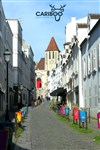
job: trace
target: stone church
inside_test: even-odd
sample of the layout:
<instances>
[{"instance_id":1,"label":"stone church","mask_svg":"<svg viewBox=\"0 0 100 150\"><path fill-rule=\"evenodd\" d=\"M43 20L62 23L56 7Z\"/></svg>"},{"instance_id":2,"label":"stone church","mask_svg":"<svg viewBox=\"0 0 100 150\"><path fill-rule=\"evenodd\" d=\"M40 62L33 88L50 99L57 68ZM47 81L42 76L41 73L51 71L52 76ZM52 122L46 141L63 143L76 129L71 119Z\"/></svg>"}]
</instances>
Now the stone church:
<instances>
[{"instance_id":1,"label":"stone church","mask_svg":"<svg viewBox=\"0 0 100 150\"><path fill-rule=\"evenodd\" d=\"M57 64L60 51L54 37L52 37L46 50L45 51L45 58L41 58L39 62L37 63L35 71L36 75L36 95L37 99L40 95L40 97L42 96L43 98L48 97L48 76L50 71L54 68L55 68L56 64Z\"/></svg>"}]
</instances>

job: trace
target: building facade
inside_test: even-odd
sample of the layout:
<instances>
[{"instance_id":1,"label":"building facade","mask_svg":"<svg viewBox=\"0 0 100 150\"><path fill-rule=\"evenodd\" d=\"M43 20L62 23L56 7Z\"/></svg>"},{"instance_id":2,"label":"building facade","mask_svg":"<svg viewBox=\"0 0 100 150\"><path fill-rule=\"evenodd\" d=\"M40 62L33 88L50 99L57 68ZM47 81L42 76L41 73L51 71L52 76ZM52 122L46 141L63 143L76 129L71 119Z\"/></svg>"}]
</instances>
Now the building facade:
<instances>
[{"instance_id":1,"label":"building facade","mask_svg":"<svg viewBox=\"0 0 100 150\"><path fill-rule=\"evenodd\" d=\"M22 98L24 105L25 103L32 104L32 100L36 98L36 93L35 88L36 90L35 85L35 65L34 58L34 54L32 50L31 46L28 45L25 41L26 40L23 40L22 49L23 63L22 72L22 76L23 80L22 83L23 87Z\"/></svg>"},{"instance_id":2,"label":"building facade","mask_svg":"<svg viewBox=\"0 0 100 150\"><path fill-rule=\"evenodd\" d=\"M88 38L85 38L83 42L81 44L82 62L82 81L83 89L84 103L85 107L87 107L91 108L91 114L96 117L96 113L100 110L100 79L100 62L99 64L100 58L100 33L99 35L100 29L100 18L95 25L93 27L88 34Z\"/></svg>"},{"instance_id":3,"label":"building facade","mask_svg":"<svg viewBox=\"0 0 100 150\"><path fill-rule=\"evenodd\" d=\"M18 101L21 100L23 104L30 103L35 95L35 90L33 93L33 89L35 89L35 71L34 54L32 49L31 46L27 46L27 48L24 47L24 51L22 48L22 28L20 23L19 20L15 19L6 19L2 5L1 0L0 2L0 119L5 114L7 102L7 96L6 98L7 92L6 90L7 86L7 68L6 63L4 59L4 51L8 49L11 54L10 60L8 64L8 109L11 110L14 106L18 105Z\"/></svg>"},{"instance_id":4,"label":"building facade","mask_svg":"<svg viewBox=\"0 0 100 150\"><path fill-rule=\"evenodd\" d=\"M19 96L19 92L21 87L20 87L22 84L22 28L19 21L16 19L7 19L8 22L10 27L13 34L13 55L12 53L13 57L13 68L14 80L14 84L15 96L14 98L15 106L18 102Z\"/></svg>"},{"instance_id":5,"label":"building facade","mask_svg":"<svg viewBox=\"0 0 100 150\"><path fill-rule=\"evenodd\" d=\"M100 28L100 14L88 14L88 16L82 19L75 21L75 17L74 20L73 26L72 25L72 23L68 23L66 27L66 42L64 45L64 51L61 55L61 63L59 62L61 70L59 68L59 75L62 71L61 77L61 81L60 90L61 90L65 89L66 101L71 110L74 103L76 105L80 108L90 108L92 116L96 117L98 109L100 112L100 104L99 100L100 98L99 83L100 85L99 79L100 75L99 70L99 61L100 37L99 30L100 32L99 26ZM51 83L51 86L49 85L51 87L52 91L51 95L52 97L54 93L57 97L57 93L59 96L59 86L60 76L59 78L59 82L57 79L58 77L56 73L58 69L58 68L55 67L52 71L51 73L50 71L49 83ZM56 85L57 89L56 91L54 85ZM71 30L72 26L73 30ZM75 29L74 26L74 24L75 25ZM69 32L73 31L72 32L72 33Z\"/></svg>"}]
</instances>

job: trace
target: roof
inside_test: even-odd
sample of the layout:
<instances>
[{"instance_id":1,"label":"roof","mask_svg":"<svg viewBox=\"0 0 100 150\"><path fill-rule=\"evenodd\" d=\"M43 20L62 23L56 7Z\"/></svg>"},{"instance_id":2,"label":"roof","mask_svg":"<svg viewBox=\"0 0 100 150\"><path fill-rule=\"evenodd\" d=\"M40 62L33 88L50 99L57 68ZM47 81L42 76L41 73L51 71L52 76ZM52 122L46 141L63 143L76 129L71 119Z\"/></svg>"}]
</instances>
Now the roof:
<instances>
[{"instance_id":1,"label":"roof","mask_svg":"<svg viewBox=\"0 0 100 150\"><path fill-rule=\"evenodd\" d=\"M90 18L93 19L99 19L100 18L100 14L89 14Z\"/></svg>"},{"instance_id":2,"label":"roof","mask_svg":"<svg viewBox=\"0 0 100 150\"><path fill-rule=\"evenodd\" d=\"M87 28L87 24L85 23L77 23L78 28Z\"/></svg>"},{"instance_id":3,"label":"roof","mask_svg":"<svg viewBox=\"0 0 100 150\"><path fill-rule=\"evenodd\" d=\"M39 62L36 67L36 70L44 70L45 68L45 58L41 58Z\"/></svg>"},{"instance_id":4,"label":"roof","mask_svg":"<svg viewBox=\"0 0 100 150\"><path fill-rule=\"evenodd\" d=\"M29 49L31 47L24 41L26 40L22 40L22 45L25 49Z\"/></svg>"},{"instance_id":5,"label":"roof","mask_svg":"<svg viewBox=\"0 0 100 150\"><path fill-rule=\"evenodd\" d=\"M63 44L65 45L63 46L68 45L72 42L68 42Z\"/></svg>"},{"instance_id":6,"label":"roof","mask_svg":"<svg viewBox=\"0 0 100 150\"><path fill-rule=\"evenodd\" d=\"M59 51L59 49L55 40L54 37L52 37L46 50L47 51Z\"/></svg>"},{"instance_id":7,"label":"roof","mask_svg":"<svg viewBox=\"0 0 100 150\"><path fill-rule=\"evenodd\" d=\"M88 35L90 35L94 30L100 23L100 19L99 19L92 29L90 31Z\"/></svg>"}]
</instances>

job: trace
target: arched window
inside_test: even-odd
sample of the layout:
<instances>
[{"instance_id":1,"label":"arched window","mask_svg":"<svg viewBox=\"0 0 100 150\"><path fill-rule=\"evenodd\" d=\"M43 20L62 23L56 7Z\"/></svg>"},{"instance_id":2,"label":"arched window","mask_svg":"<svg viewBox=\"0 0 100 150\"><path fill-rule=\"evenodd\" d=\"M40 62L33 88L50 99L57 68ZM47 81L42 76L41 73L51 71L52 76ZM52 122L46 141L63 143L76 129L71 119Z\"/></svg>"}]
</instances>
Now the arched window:
<instances>
[{"instance_id":1,"label":"arched window","mask_svg":"<svg viewBox=\"0 0 100 150\"><path fill-rule=\"evenodd\" d=\"M52 57L54 60L54 51L53 53L53 57Z\"/></svg>"},{"instance_id":2,"label":"arched window","mask_svg":"<svg viewBox=\"0 0 100 150\"><path fill-rule=\"evenodd\" d=\"M49 59L51 59L51 52L49 52Z\"/></svg>"},{"instance_id":3,"label":"arched window","mask_svg":"<svg viewBox=\"0 0 100 150\"><path fill-rule=\"evenodd\" d=\"M37 78L36 83L36 87L37 89L42 87L42 80L39 78Z\"/></svg>"}]
</instances>

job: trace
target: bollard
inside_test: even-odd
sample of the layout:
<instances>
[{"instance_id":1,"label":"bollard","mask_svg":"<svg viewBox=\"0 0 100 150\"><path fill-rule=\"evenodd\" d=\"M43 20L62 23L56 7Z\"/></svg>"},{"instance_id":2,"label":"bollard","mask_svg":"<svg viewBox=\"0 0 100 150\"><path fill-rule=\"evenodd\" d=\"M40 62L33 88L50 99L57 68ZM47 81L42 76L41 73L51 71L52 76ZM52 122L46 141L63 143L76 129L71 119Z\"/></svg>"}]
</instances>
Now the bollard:
<instances>
[{"instance_id":1,"label":"bollard","mask_svg":"<svg viewBox=\"0 0 100 150\"><path fill-rule=\"evenodd\" d=\"M78 122L79 118L79 109L75 108L73 110L73 124L76 120L76 124Z\"/></svg>"},{"instance_id":2,"label":"bollard","mask_svg":"<svg viewBox=\"0 0 100 150\"><path fill-rule=\"evenodd\" d=\"M98 112L97 115L98 125L98 129L100 129L100 112Z\"/></svg>"},{"instance_id":3,"label":"bollard","mask_svg":"<svg viewBox=\"0 0 100 150\"><path fill-rule=\"evenodd\" d=\"M80 110L80 114L79 112L80 117L79 122L82 123L82 128L84 128L84 123L86 123L86 130L87 128L87 111L85 110Z\"/></svg>"},{"instance_id":4,"label":"bollard","mask_svg":"<svg viewBox=\"0 0 100 150\"><path fill-rule=\"evenodd\" d=\"M65 115L65 107L63 105L61 108L61 115Z\"/></svg>"},{"instance_id":5,"label":"bollard","mask_svg":"<svg viewBox=\"0 0 100 150\"><path fill-rule=\"evenodd\" d=\"M68 116L68 120L69 118L69 107L65 107L65 115Z\"/></svg>"}]
</instances>

